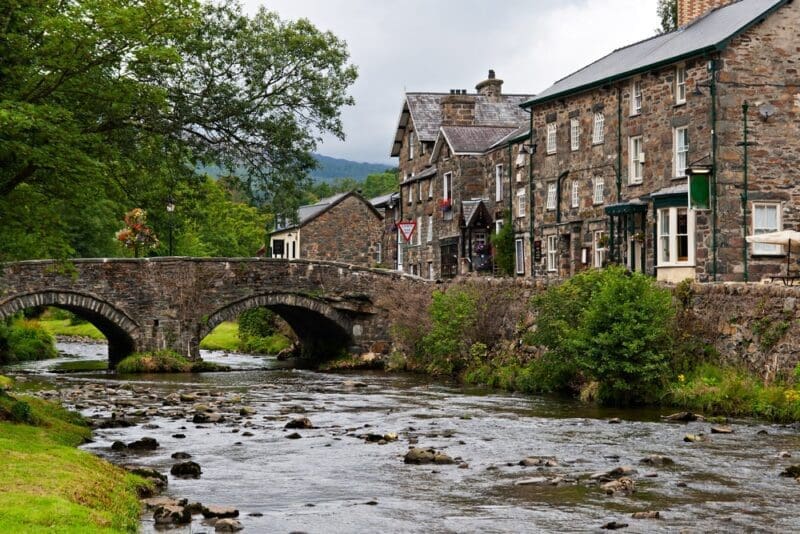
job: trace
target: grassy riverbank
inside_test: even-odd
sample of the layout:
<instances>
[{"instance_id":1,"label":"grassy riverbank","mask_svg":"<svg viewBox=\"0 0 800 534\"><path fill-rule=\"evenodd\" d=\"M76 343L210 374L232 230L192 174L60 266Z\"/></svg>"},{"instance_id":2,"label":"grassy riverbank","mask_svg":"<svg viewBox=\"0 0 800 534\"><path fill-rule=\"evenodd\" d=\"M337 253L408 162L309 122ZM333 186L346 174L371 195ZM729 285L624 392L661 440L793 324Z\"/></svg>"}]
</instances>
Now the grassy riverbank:
<instances>
[{"instance_id":1,"label":"grassy riverbank","mask_svg":"<svg viewBox=\"0 0 800 534\"><path fill-rule=\"evenodd\" d=\"M220 350L230 352L238 352L268 354L275 354L292 345L291 339L280 333L276 333L265 337L247 336L243 340L240 334L239 324L235 322L224 322L217 327L201 341L200 348L207 350Z\"/></svg>"},{"instance_id":2,"label":"grassy riverbank","mask_svg":"<svg viewBox=\"0 0 800 534\"><path fill-rule=\"evenodd\" d=\"M21 396L17 399L0 391L0 498L0 532L46 532L73 533L96 532L135 532L139 523L140 506L137 496L137 489L146 485L145 481L75 447L92 433L77 414L71 413L52 403Z\"/></svg>"},{"instance_id":3,"label":"grassy riverbank","mask_svg":"<svg viewBox=\"0 0 800 534\"><path fill-rule=\"evenodd\" d=\"M44 330L54 336L77 337L99 340L105 340L105 336L93 325L87 322L86 323L72 324L71 319L39 319L38 322Z\"/></svg>"}]
</instances>

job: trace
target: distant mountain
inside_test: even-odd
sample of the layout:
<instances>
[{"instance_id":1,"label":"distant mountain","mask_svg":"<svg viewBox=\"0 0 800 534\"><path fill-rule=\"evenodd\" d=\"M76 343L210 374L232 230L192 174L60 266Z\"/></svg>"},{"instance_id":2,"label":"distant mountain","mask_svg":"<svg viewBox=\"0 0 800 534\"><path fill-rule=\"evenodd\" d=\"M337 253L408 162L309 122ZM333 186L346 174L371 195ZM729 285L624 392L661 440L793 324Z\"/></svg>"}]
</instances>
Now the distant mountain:
<instances>
[{"instance_id":1,"label":"distant mountain","mask_svg":"<svg viewBox=\"0 0 800 534\"><path fill-rule=\"evenodd\" d=\"M327 183L333 182L340 178L352 178L360 182L364 181L369 174L382 173L394 167L384 164L359 162L343 159L330 157L319 154L312 154L319 164L319 168L315 169L309 173L314 183L318 183L322 182ZM198 166L198 171L203 172L216 179L224 173L218 166ZM247 173L242 169L235 174L243 175Z\"/></svg>"},{"instance_id":2,"label":"distant mountain","mask_svg":"<svg viewBox=\"0 0 800 534\"><path fill-rule=\"evenodd\" d=\"M393 167L384 164L359 162L343 159L330 157L319 154L314 154L315 159L319 162L319 167L309 173L314 182L332 182L339 178L352 178L358 181L364 181L369 174L383 173Z\"/></svg>"}]
</instances>

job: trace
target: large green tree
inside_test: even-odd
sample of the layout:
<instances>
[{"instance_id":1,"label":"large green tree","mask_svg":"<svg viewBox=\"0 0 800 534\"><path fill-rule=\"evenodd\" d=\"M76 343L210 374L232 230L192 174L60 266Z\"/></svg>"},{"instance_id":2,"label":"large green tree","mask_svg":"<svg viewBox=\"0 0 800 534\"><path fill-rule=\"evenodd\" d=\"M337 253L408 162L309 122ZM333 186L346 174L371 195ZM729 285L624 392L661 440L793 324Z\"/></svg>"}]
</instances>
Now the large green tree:
<instances>
[{"instance_id":1,"label":"large green tree","mask_svg":"<svg viewBox=\"0 0 800 534\"><path fill-rule=\"evenodd\" d=\"M161 213L166 199L184 184L196 186L204 181L193 174L199 163L246 170L249 182L244 190L281 211L292 212L307 172L314 164L310 154L323 132L343 137L339 109L353 102L346 92L357 76L344 43L332 34L318 30L305 20L288 22L263 9L248 17L234 1L207 3L191 0L8 0L0 6L0 233L13 242L0 243L0 258L82 255L114 246L109 240L123 213L133 207L144 207L151 215ZM44 239L26 244L31 232L45 232ZM104 222L112 214L116 220Z\"/></svg>"},{"instance_id":2,"label":"large green tree","mask_svg":"<svg viewBox=\"0 0 800 534\"><path fill-rule=\"evenodd\" d=\"M678 13L678 9L677 0L658 0L657 13L661 22L661 26L658 30L659 33L667 33L677 29Z\"/></svg>"}]
</instances>

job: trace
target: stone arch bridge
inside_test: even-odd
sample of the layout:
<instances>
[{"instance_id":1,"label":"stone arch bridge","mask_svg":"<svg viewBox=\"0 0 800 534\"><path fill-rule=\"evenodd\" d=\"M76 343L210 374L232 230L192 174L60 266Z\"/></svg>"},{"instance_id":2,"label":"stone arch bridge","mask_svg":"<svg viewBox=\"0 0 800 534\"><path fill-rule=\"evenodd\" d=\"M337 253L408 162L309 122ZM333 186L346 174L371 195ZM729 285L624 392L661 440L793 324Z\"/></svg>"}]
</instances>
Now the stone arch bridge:
<instances>
[{"instance_id":1,"label":"stone arch bridge","mask_svg":"<svg viewBox=\"0 0 800 534\"><path fill-rule=\"evenodd\" d=\"M0 266L0 319L34 306L54 306L71 311L93 323L107 338L110 363L112 367L130 353L168 348L191 358L199 358L199 342L216 326L250 308L261 306L271 309L288 322L300 339L304 357L327 358L347 349L351 352L381 351L389 346L392 315L399 305L396 299L411 292L430 292L430 284L418 278L390 271L357 267L340 263L260 258L171 258L134 259L79 259L66 262L43 260L8 263Z\"/></svg>"}]
</instances>

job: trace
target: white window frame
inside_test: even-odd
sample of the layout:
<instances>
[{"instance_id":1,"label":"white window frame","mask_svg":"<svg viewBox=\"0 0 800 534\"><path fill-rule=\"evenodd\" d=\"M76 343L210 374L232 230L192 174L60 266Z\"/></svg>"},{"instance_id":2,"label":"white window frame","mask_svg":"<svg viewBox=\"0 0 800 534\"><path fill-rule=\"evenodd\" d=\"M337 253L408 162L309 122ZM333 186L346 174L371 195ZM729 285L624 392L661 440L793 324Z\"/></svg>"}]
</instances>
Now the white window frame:
<instances>
[{"instance_id":1,"label":"white window frame","mask_svg":"<svg viewBox=\"0 0 800 534\"><path fill-rule=\"evenodd\" d=\"M413 196L414 184L410 184L409 186L408 195L408 204L413 204Z\"/></svg>"},{"instance_id":2,"label":"white window frame","mask_svg":"<svg viewBox=\"0 0 800 534\"><path fill-rule=\"evenodd\" d=\"M408 138L409 144L409 155L408 159L413 161L414 157L414 153L415 137L415 132L411 131L409 134Z\"/></svg>"},{"instance_id":3,"label":"white window frame","mask_svg":"<svg viewBox=\"0 0 800 534\"><path fill-rule=\"evenodd\" d=\"M629 184L633 185L643 183L643 157L644 153L643 148L643 136L633 136L629 138Z\"/></svg>"},{"instance_id":4,"label":"white window frame","mask_svg":"<svg viewBox=\"0 0 800 534\"><path fill-rule=\"evenodd\" d=\"M524 275L525 273L524 243L524 239L518 237L515 241L515 260L516 274Z\"/></svg>"},{"instance_id":5,"label":"white window frame","mask_svg":"<svg viewBox=\"0 0 800 534\"><path fill-rule=\"evenodd\" d=\"M429 181L428 194L428 198L429 200L433 198L434 194L434 180L432 177Z\"/></svg>"},{"instance_id":6,"label":"white window frame","mask_svg":"<svg viewBox=\"0 0 800 534\"><path fill-rule=\"evenodd\" d=\"M595 177L593 184L593 205L604 204L604 179L601 177Z\"/></svg>"},{"instance_id":7,"label":"white window frame","mask_svg":"<svg viewBox=\"0 0 800 534\"><path fill-rule=\"evenodd\" d=\"M579 187L580 185L578 180L573 180L572 184L571 195L571 208L577 208L580 206Z\"/></svg>"},{"instance_id":8,"label":"white window frame","mask_svg":"<svg viewBox=\"0 0 800 534\"><path fill-rule=\"evenodd\" d=\"M688 127L678 127L674 128L673 139L673 144L674 148L673 153L673 176L677 178L686 178L686 168L688 164L689 138L688 140Z\"/></svg>"},{"instance_id":9,"label":"white window frame","mask_svg":"<svg viewBox=\"0 0 800 534\"><path fill-rule=\"evenodd\" d=\"M423 199L423 188L422 181L418 181L417 186L417 193L418 191L417 199L420 203Z\"/></svg>"},{"instance_id":10,"label":"white window frame","mask_svg":"<svg viewBox=\"0 0 800 534\"><path fill-rule=\"evenodd\" d=\"M495 201L499 202L503 200L503 164L497 164L495 167Z\"/></svg>"},{"instance_id":11,"label":"white window frame","mask_svg":"<svg viewBox=\"0 0 800 534\"><path fill-rule=\"evenodd\" d=\"M630 111L630 115L633 116L641 114L643 97L642 84L641 79L636 78L632 80L631 85Z\"/></svg>"},{"instance_id":12,"label":"white window frame","mask_svg":"<svg viewBox=\"0 0 800 534\"><path fill-rule=\"evenodd\" d=\"M504 223L503 219L499 219L495 221L495 234L499 234L503 227Z\"/></svg>"},{"instance_id":13,"label":"white window frame","mask_svg":"<svg viewBox=\"0 0 800 534\"><path fill-rule=\"evenodd\" d=\"M684 104L686 101L686 69L685 65L679 65L676 67L675 78L675 104Z\"/></svg>"},{"instance_id":14,"label":"white window frame","mask_svg":"<svg viewBox=\"0 0 800 534\"><path fill-rule=\"evenodd\" d=\"M549 182L547 185L546 208L549 211L555 210L557 202L556 195L557 197L557 186L555 182Z\"/></svg>"},{"instance_id":15,"label":"white window frame","mask_svg":"<svg viewBox=\"0 0 800 534\"><path fill-rule=\"evenodd\" d=\"M418 215L416 222L416 243L417 245L421 245L422 239L421 241L422 225L422 217Z\"/></svg>"},{"instance_id":16,"label":"white window frame","mask_svg":"<svg viewBox=\"0 0 800 534\"><path fill-rule=\"evenodd\" d=\"M443 199L447 200L451 200L450 194L451 196L452 178L452 172L448 172L443 174Z\"/></svg>"},{"instance_id":17,"label":"white window frame","mask_svg":"<svg viewBox=\"0 0 800 534\"><path fill-rule=\"evenodd\" d=\"M521 188L516 192L517 200L517 217L526 217L527 213L527 199L526 192L525 188Z\"/></svg>"},{"instance_id":18,"label":"white window frame","mask_svg":"<svg viewBox=\"0 0 800 534\"><path fill-rule=\"evenodd\" d=\"M695 262L695 211L690 209L686 205L661 208L656 211L657 233L657 267L694 266ZM679 211L685 211L687 219L687 256L685 260L678 259L678 217ZM665 258L665 247L669 257ZM665 212L668 216L665 226Z\"/></svg>"},{"instance_id":19,"label":"white window frame","mask_svg":"<svg viewBox=\"0 0 800 534\"><path fill-rule=\"evenodd\" d=\"M433 217L434 216L430 215L426 218L428 219L427 234L427 242L429 243L433 241Z\"/></svg>"},{"instance_id":20,"label":"white window frame","mask_svg":"<svg viewBox=\"0 0 800 534\"><path fill-rule=\"evenodd\" d=\"M753 235L782 230L782 202L768 202L753 202L751 207ZM784 254L784 247L781 245L776 245L760 243L751 243L751 254L762 256L779 256ZM774 208L776 211L776 228L762 226L758 227L756 223L757 210L762 210L768 208Z\"/></svg>"},{"instance_id":21,"label":"white window frame","mask_svg":"<svg viewBox=\"0 0 800 534\"><path fill-rule=\"evenodd\" d=\"M597 112L594 114L593 127L593 138L592 140L595 145L604 143L604 114L601 112Z\"/></svg>"},{"instance_id":22,"label":"white window frame","mask_svg":"<svg viewBox=\"0 0 800 534\"><path fill-rule=\"evenodd\" d=\"M579 150L580 146L580 120L577 118L571 118L570 121L570 132L571 150L575 151Z\"/></svg>"},{"instance_id":23,"label":"white window frame","mask_svg":"<svg viewBox=\"0 0 800 534\"><path fill-rule=\"evenodd\" d=\"M557 272L558 268L557 262L558 256L558 235L548 235L547 238L547 257L546 255L547 266L546 267L548 272Z\"/></svg>"},{"instance_id":24,"label":"white window frame","mask_svg":"<svg viewBox=\"0 0 800 534\"><path fill-rule=\"evenodd\" d=\"M557 151L557 122L552 122L547 124L547 128L546 149L547 154L555 154Z\"/></svg>"},{"instance_id":25,"label":"white window frame","mask_svg":"<svg viewBox=\"0 0 800 534\"><path fill-rule=\"evenodd\" d=\"M427 262L428 268L428 279L433 281L434 277L433 264L432 260Z\"/></svg>"},{"instance_id":26,"label":"white window frame","mask_svg":"<svg viewBox=\"0 0 800 534\"><path fill-rule=\"evenodd\" d=\"M594 232L593 237L594 254L593 261L593 266L596 268L602 268L605 261L606 253L607 248L600 244L605 235L605 230L599 230Z\"/></svg>"},{"instance_id":27,"label":"white window frame","mask_svg":"<svg viewBox=\"0 0 800 534\"><path fill-rule=\"evenodd\" d=\"M376 249L375 253L376 259L376 264L381 264L383 259L382 254L382 243L378 242L377 244L376 242Z\"/></svg>"}]
</instances>

